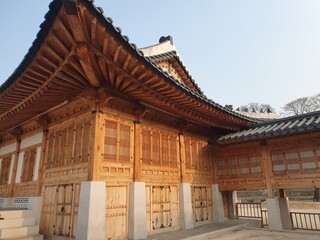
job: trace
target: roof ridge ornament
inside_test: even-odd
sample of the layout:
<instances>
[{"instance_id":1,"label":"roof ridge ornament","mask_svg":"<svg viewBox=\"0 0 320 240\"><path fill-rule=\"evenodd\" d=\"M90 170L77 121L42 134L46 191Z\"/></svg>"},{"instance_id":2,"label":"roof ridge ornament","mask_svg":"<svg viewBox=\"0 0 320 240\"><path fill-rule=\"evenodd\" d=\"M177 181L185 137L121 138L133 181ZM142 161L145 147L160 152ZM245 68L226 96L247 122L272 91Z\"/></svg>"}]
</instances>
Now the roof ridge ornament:
<instances>
[{"instance_id":1,"label":"roof ridge ornament","mask_svg":"<svg viewBox=\"0 0 320 240\"><path fill-rule=\"evenodd\" d=\"M173 37L170 35L166 36L168 37L161 36L159 40L159 43L165 42L166 41L170 41L171 45L173 45Z\"/></svg>"}]
</instances>

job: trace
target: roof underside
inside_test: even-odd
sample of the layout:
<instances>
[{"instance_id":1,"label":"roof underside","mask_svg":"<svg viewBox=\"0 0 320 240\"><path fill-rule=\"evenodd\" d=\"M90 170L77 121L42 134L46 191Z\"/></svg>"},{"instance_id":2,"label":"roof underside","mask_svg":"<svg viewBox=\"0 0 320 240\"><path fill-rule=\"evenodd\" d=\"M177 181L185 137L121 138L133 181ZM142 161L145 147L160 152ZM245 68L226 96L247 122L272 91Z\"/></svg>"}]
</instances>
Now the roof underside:
<instances>
[{"instance_id":1,"label":"roof underside","mask_svg":"<svg viewBox=\"0 0 320 240\"><path fill-rule=\"evenodd\" d=\"M101 92L107 93L111 90L118 92L131 98L138 103L145 103L181 117L211 127L235 131L247 126L254 124L256 120L236 113L227 109L180 83L161 70L149 59L143 56L142 52L138 50L134 44L129 43L128 37L121 35L121 29L113 26L111 19L104 16L102 9L95 7L91 1L84 0L80 1L67 1L54 0L50 5L50 10L46 15L35 40L24 59L15 71L0 88L0 133L6 131L42 114L60 104L73 99L89 89L96 91L95 97L101 100Z\"/></svg>"},{"instance_id":2,"label":"roof underside","mask_svg":"<svg viewBox=\"0 0 320 240\"><path fill-rule=\"evenodd\" d=\"M320 111L311 113L285 118L275 120L256 125L246 130L230 134L224 136L219 139L219 143L229 143L249 141L253 140L257 140L274 137L283 136L311 131L320 130Z\"/></svg>"}]
</instances>

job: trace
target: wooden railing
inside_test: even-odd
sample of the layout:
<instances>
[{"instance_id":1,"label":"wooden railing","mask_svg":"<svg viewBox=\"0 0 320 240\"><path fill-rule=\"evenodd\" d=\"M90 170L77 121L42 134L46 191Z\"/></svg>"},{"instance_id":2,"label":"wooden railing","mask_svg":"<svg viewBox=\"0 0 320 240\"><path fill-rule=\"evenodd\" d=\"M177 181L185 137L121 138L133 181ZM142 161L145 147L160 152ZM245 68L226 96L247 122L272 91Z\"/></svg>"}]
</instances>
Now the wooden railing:
<instances>
[{"instance_id":1,"label":"wooden railing","mask_svg":"<svg viewBox=\"0 0 320 240\"><path fill-rule=\"evenodd\" d=\"M260 218L262 217L261 210L261 204L259 203L236 203L236 206L237 218Z\"/></svg>"},{"instance_id":2,"label":"wooden railing","mask_svg":"<svg viewBox=\"0 0 320 240\"><path fill-rule=\"evenodd\" d=\"M261 222L261 226L262 228L268 226L269 226L268 220L268 216L267 211L266 209L262 209L261 212L262 217Z\"/></svg>"},{"instance_id":3,"label":"wooden railing","mask_svg":"<svg viewBox=\"0 0 320 240\"><path fill-rule=\"evenodd\" d=\"M267 210L263 209L262 210L261 203L236 203L236 217L239 218L244 218L261 219L261 227L265 227L268 226L268 221Z\"/></svg>"},{"instance_id":4,"label":"wooden railing","mask_svg":"<svg viewBox=\"0 0 320 240\"><path fill-rule=\"evenodd\" d=\"M294 229L315 230L320 230L320 213L314 213L296 212L292 212L290 213L292 224Z\"/></svg>"}]
</instances>

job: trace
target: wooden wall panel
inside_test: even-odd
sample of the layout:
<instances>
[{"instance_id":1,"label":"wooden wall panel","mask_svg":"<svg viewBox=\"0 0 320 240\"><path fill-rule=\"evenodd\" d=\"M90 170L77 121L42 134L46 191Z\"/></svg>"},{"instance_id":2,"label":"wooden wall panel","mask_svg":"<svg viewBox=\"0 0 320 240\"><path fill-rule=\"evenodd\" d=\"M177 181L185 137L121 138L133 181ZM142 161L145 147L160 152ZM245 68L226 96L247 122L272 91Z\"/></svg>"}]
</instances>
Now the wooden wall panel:
<instances>
[{"instance_id":1,"label":"wooden wall panel","mask_svg":"<svg viewBox=\"0 0 320 240\"><path fill-rule=\"evenodd\" d=\"M47 144L46 169L57 168L57 167L68 166L72 164L78 164L84 162L88 162L89 158L90 141L90 137L92 132L92 120L86 119L81 120L63 125L58 128L49 129Z\"/></svg>"},{"instance_id":2,"label":"wooden wall panel","mask_svg":"<svg viewBox=\"0 0 320 240\"><path fill-rule=\"evenodd\" d=\"M184 136L185 150L185 171L186 175L185 180L188 182L195 184L213 184L213 167L212 146L206 140L191 136Z\"/></svg>"},{"instance_id":3,"label":"wooden wall panel","mask_svg":"<svg viewBox=\"0 0 320 240\"><path fill-rule=\"evenodd\" d=\"M176 132L165 129L158 127L147 125L141 124L141 139L141 180L146 182L153 183L176 183L180 181L180 167L179 142L179 138Z\"/></svg>"},{"instance_id":4,"label":"wooden wall panel","mask_svg":"<svg viewBox=\"0 0 320 240\"><path fill-rule=\"evenodd\" d=\"M271 139L269 143L268 140L264 145L259 147L259 142L246 143L222 146L215 160L215 164L217 171L217 181L220 190L228 190L267 189L266 170L268 174L270 189L279 189L302 188L312 188L320 186L320 166L319 161L320 157L320 140L310 135L310 139L305 136L296 136L288 138ZM267 165L262 164L262 156L264 156ZM263 151L264 147L267 150L265 155Z\"/></svg>"}]
</instances>

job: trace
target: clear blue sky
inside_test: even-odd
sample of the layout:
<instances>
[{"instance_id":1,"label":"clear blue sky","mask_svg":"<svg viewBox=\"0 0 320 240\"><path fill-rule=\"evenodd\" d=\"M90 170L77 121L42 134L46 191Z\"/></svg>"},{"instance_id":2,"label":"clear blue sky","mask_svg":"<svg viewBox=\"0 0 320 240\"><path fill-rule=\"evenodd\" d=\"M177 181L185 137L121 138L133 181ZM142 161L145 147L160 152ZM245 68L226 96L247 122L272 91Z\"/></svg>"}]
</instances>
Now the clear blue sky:
<instances>
[{"instance_id":1,"label":"clear blue sky","mask_svg":"<svg viewBox=\"0 0 320 240\"><path fill-rule=\"evenodd\" d=\"M320 0L242 0L205 0L199 1L183 0L165 0L159 1L141 0L137 1L111 0L96 0L95 5L103 7L105 15L114 19L114 24L122 29L122 33L129 36L130 40L140 47L156 44L161 35L172 35L176 46L189 71L208 97L223 105L232 103L235 107L252 102L269 103L279 111L282 106L288 102L302 96L310 96L320 92ZM46 12L50 1L40 0L21 1L0 1L0 84L4 82L19 64L33 41Z\"/></svg>"}]
</instances>

